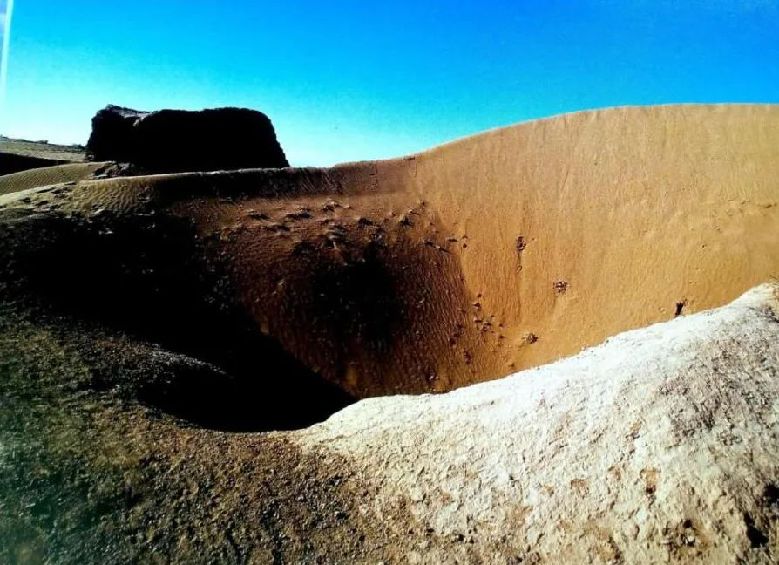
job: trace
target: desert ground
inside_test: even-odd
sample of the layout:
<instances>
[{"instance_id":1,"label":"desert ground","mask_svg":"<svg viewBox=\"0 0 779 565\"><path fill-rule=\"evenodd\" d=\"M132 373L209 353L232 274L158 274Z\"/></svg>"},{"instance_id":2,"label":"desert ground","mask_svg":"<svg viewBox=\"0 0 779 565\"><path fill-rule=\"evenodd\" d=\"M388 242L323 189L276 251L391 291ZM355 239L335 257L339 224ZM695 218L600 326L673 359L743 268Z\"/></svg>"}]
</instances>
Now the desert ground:
<instances>
[{"instance_id":1,"label":"desert ground","mask_svg":"<svg viewBox=\"0 0 779 565\"><path fill-rule=\"evenodd\" d=\"M46 140L37 141L13 139L0 136L0 176L33 168L41 168L73 163L79 163L84 161L86 157L84 147L76 145L66 146L51 144Z\"/></svg>"},{"instance_id":2,"label":"desert ground","mask_svg":"<svg viewBox=\"0 0 779 565\"><path fill-rule=\"evenodd\" d=\"M323 168L274 168L150 174L110 161L83 161L0 175L0 540L0 562L498 562L775 562L779 551L779 472L777 382L779 343L779 105L691 105L617 108L571 114L494 130L406 157Z\"/></svg>"}]
</instances>

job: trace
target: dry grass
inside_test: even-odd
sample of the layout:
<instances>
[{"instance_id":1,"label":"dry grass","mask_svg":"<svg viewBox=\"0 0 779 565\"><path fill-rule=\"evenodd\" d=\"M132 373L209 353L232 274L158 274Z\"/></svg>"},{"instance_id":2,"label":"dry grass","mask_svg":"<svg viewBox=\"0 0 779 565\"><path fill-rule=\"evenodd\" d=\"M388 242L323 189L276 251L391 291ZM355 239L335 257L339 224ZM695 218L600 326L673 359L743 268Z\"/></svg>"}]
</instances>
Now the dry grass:
<instances>
[{"instance_id":1,"label":"dry grass","mask_svg":"<svg viewBox=\"0 0 779 565\"><path fill-rule=\"evenodd\" d=\"M74 145L65 146L53 144L42 141L20 140L0 137L0 152L11 153L44 159L65 161L80 162L85 160L84 146Z\"/></svg>"}]
</instances>

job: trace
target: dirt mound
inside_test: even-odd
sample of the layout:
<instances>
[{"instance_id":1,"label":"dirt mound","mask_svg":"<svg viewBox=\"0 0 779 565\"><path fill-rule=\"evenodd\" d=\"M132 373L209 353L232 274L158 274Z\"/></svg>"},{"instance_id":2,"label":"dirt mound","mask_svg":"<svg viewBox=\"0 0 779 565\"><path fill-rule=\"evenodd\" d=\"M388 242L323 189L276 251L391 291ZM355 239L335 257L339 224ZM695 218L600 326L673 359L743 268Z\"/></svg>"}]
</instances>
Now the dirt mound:
<instances>
[{"instance_id":1,"label":"dirt mound","mask_svg":"<svg viewBox=\"0 0 779 565\"><path fill-rule=\"evenodd\" d=\"M276 138L272 124L264 113L242 108L222 108L197 111L166 110L145 112L109 105L95 115L92 121L92 132L86 149L95 160L128 162L148 172L204 171L248 168L287 167L288 163Z\"/></svg>"},{"instance_id":2,"label":"dirt mound","mask_svg":"<svg viewBox=\"0 0 779 565\"><path fill-rule=\"evenodd\" d=\"M40 140L36 141L30 140L8 138L0 135L0 152L28 156L51 161L74 162L80 162L85 160L85 156L84 147L79 145L63 145L53 144L46 140Z\"/></svg>"}]
</instances>

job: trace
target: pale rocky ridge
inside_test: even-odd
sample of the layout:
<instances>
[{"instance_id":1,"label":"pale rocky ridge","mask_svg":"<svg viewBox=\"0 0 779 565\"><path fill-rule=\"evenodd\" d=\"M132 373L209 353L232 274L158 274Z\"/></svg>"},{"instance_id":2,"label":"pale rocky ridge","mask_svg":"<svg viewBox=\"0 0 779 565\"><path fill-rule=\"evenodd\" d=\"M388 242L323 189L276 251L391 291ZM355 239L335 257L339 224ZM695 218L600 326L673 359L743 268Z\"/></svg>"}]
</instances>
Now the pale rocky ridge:
<instances>
[{"instance_id":1,"label":"pale rocky ridge","mask_svg":"<svg viewBox=\"0 0 779 565\"><path fill-rule=\"evenodd\" d=\"M304 449L328 449L348 458L377 489L374 497L360 502L361 512L378 520L392 515L392 509L402 505L437 535L463 543L438 545L421 539L417 545L402 543L405 523L394 524L398 541L408 553L400 560L423 562L500 562L515 553L532 562L599 562L730 561L771 562L779 557L779 393L779 286L766 284L752 290L728 306L622 334L570 358L489 383L473 385L446 394L368 399L347 408L325 422L293 436Z\"/></svg>"}]
</instances>

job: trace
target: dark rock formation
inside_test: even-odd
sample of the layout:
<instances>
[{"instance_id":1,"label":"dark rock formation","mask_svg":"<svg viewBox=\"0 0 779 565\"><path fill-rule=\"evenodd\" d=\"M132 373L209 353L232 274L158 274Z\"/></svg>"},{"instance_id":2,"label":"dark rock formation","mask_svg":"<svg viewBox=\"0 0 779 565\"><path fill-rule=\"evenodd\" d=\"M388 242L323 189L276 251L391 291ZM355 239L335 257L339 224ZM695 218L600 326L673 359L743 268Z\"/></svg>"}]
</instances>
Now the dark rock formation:
<instances>
[{"instance_id":1,"label":"dark rock formation","mask_svg":"<svg viewBox=\"0 0 779 565\"><path fill-rule=\"evenodd\" d=\"M270 119L262 112L241 108L222 108L197 111L167 110L145 112L114 106L108 106L96 114L92 121L92 133L87 145L88 153L93 160L111 160L130 163L147 172L172 172L226 170L245 168L275 168L289 166L284 153L276 138Z\"/></svg>"},{"instance_id":2,"label":"dark rock formation","mask_svg":"<svg viewBox=\"0 0 779 565\"><path fill-rule=\"evenodd\" d=\"M138 150L134 127L141 119L150 114L146 112L140 112L127 108L110 105L96 113L92 120L92 132L87 144L88 155L95 160L101 161L112 160L122 162L134 162L138 157Z\"/></svg>"}]
</instances>

